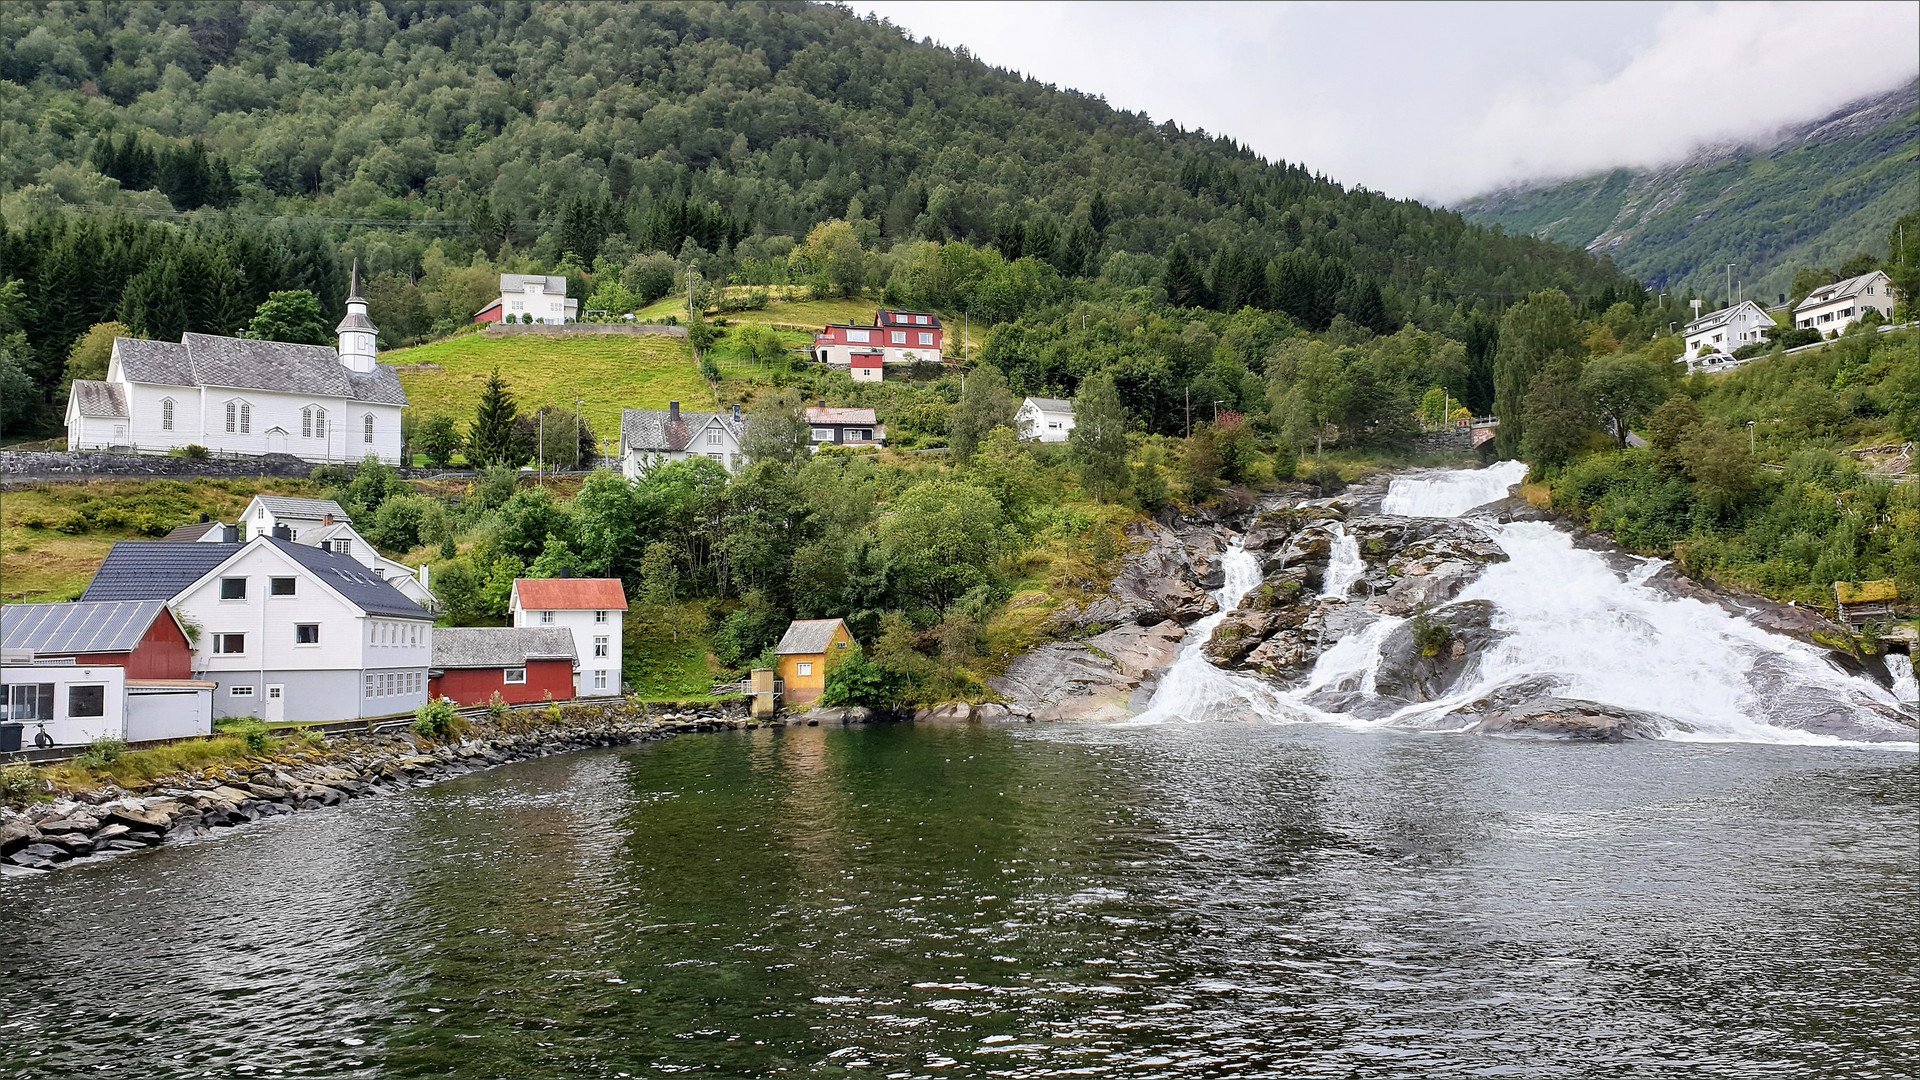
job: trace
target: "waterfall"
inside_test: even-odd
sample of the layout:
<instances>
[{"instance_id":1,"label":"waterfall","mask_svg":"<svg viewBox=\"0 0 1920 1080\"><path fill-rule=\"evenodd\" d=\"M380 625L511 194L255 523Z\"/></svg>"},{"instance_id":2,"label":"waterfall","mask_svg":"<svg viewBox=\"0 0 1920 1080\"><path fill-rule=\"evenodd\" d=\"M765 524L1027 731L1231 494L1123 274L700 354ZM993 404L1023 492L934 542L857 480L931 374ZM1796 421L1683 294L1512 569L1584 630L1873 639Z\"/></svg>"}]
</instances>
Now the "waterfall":
<instances>
[{"instance_id":1,"label":"waterfall","mask_svg":"<svg viewBox=\"0 0 1920 1080\"><path fill-rule=\"evenodd\" d=\"M1342 524L1336 522L1331 526L1334 537L1320 595L1345 599L1350 588L1364 573L1365 569L1360 553L1357 539L1347 534Z\"/></svg>"},{"instance_id":2,"label":"waterfall","mask_svg":"<svg viewBox=\"0 0 1920 1080\"><path fill-rule=\"evenodd\" d=\"M1668 594L1648 583L1665 563L1638 559L1622 572L1602 554L1575 548L1569 535L1544 522L1489 523L1487 532L1510 559L1492 566L1456 599L1489 601L1496 610L1493 625L1506 636L1481 654L1476 670L1448 698L1403 706L1374 722L1324 712L1305 701L1316 690L1372 691L1381 643L1401 620L1386 616L1332 645L1300 687L1286 691L1260 678L1215 669L1199 651L1224 614L1199 621L1140 721L1250 719L1443 730L1468 724L1454 710L1505 687L1546 686L1552 694L1665 717L1669 739L1833 744L1844 740L1820 730L1866 730L1911 748L1912 733L1886 717L1889 710L1914 709L1914 676L1896 659L1893 691L1836 669L1819 649L1769 632L1712 604ZM1509 461L1485 470L1430 473L1393 480L1382 511L1405 516L1457 517L1504 496L1526 467ZM1257 562L1236 544L1223 556L1228 582L1216 595L1224 613L1260 581ZM1352 582L1337 543L1322 595L1344 597Z\"/></svg>"}]
</instances>

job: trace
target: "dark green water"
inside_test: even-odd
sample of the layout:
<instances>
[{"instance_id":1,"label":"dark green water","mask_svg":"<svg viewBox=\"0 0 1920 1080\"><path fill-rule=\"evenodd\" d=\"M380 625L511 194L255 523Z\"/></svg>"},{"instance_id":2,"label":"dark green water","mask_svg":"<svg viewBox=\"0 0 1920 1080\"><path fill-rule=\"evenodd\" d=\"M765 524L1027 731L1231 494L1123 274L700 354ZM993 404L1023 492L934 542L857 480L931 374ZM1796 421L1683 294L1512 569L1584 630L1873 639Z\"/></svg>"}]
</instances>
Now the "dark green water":
<instances>
[{"instance_id":1,"label":"dark green water","mask_svg":"<svg viewBox=\"0 0 1920 1080\"><path fill-rule=\"evenodd\" d=\"M694 736L647 748L549 759L0 886L0 1076L177 1076L1055 1076L1911 1076L1920 1065L1920 789L1911 753L1667 743L1577 746L1226 723L1148 728L881 729Z\"/></svg>"}]
</instances>

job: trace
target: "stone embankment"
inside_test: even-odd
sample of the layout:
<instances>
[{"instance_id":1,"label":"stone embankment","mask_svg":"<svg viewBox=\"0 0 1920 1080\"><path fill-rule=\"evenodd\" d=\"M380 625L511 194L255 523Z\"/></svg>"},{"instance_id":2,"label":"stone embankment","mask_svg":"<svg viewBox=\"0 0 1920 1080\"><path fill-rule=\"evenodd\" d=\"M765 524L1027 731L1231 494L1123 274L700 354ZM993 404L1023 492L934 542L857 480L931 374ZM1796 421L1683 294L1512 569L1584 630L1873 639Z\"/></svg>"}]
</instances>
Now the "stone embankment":
<instances>
[{"instance_id":1,"label":"stone embankment","mask_svg":"<svg viewBox=\"0 0 1920 1080\"><path fill-rule=\"evenodd\" d=\"M433 743L410 733L331 738L324 747L305 747L165 778L134 791L111 785L72 793L18 810L0 808L0 871L10 874L42 871L74 862L187 840L273 816L338 804L355 797L391 793L512 762L591 748L657 741L682 733L753 728L761 725L712 711L649 717L626 706L566 708L558 721L526 713L512 714L496 726L483 722L458 743Z\"/></svg>"}]
</instances>

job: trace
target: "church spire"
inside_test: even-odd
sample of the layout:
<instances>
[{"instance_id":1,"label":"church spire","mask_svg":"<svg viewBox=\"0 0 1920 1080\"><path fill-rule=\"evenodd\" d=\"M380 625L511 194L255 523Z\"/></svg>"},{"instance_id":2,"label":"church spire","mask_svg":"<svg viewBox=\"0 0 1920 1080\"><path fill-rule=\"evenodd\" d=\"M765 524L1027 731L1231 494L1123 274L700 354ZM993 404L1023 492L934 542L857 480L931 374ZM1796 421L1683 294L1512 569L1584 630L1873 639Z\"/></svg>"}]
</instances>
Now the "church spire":
<instances>
[{"instance_id":1,"label":"church spire","mask_svg":"<svg viewBox=\"0 0 1920 1080\"><path fill-rule=\"evenodd\" d=\"M377 329L368 317L368 304L359 291L357 258L351 270L349 295L346 301L346 315L336 329L339 336L337 350L344 365L353 371L364 373L374 371L377 355Z\"/></svg>"},{"instance_id":2,"label":"church spire","mask_svg":"<svg viewBox=\"0 0 1920 1080\"><path fill-rule=\"evenodd\" d=\"M356 257L352 264L350 275L350 289L347 303L350 305L356 302L364 302L359 292L358 273L358 261Z\"/></svg>"}]
</instances>

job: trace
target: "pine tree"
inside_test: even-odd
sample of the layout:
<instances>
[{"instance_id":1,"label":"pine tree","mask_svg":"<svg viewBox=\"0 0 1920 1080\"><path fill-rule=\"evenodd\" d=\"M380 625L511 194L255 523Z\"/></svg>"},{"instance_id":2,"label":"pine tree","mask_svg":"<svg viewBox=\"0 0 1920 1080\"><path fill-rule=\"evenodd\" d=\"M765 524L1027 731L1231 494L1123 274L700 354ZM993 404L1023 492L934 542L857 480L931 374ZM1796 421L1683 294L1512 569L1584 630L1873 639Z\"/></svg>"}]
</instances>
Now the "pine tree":
<instances>
[{"instance_id":1,"label":"pine tree","mask_svg":"<svg viewBox=\"0 0 1920 1080\"><path fill-rule=\"evenodd\" d=\"M482 468L498 465L517 467L526 460L527 454L516 429L518 415L517 402L495 367L484 387L468 437L467 456L473 465Z\"/></svg>"},{"instance_id":2,"label":"pine tree","mask_svg":"<svg viewBox=\"0 0 1920 1080\"><path fill-rule=\"evenodd\" d=\"M1104 191L1096 191L1089 204L1088 223L1096 234L1103 236L1106 230L1111 223L1112 217Z\"/></svg>"},{"instance_id":3,"label":"pine tree","mask_svg":"<svg viewBox=\"0 0 1920 1080\"><path fill-rule=\"evenodd\" d=\"M1177 307L1207 307L1207 290L1198 264L1187 251L1183 240L1175 244L1167 259L1162 276L1162 283L1171 304Z\"/></svg>"}]
</instances>

